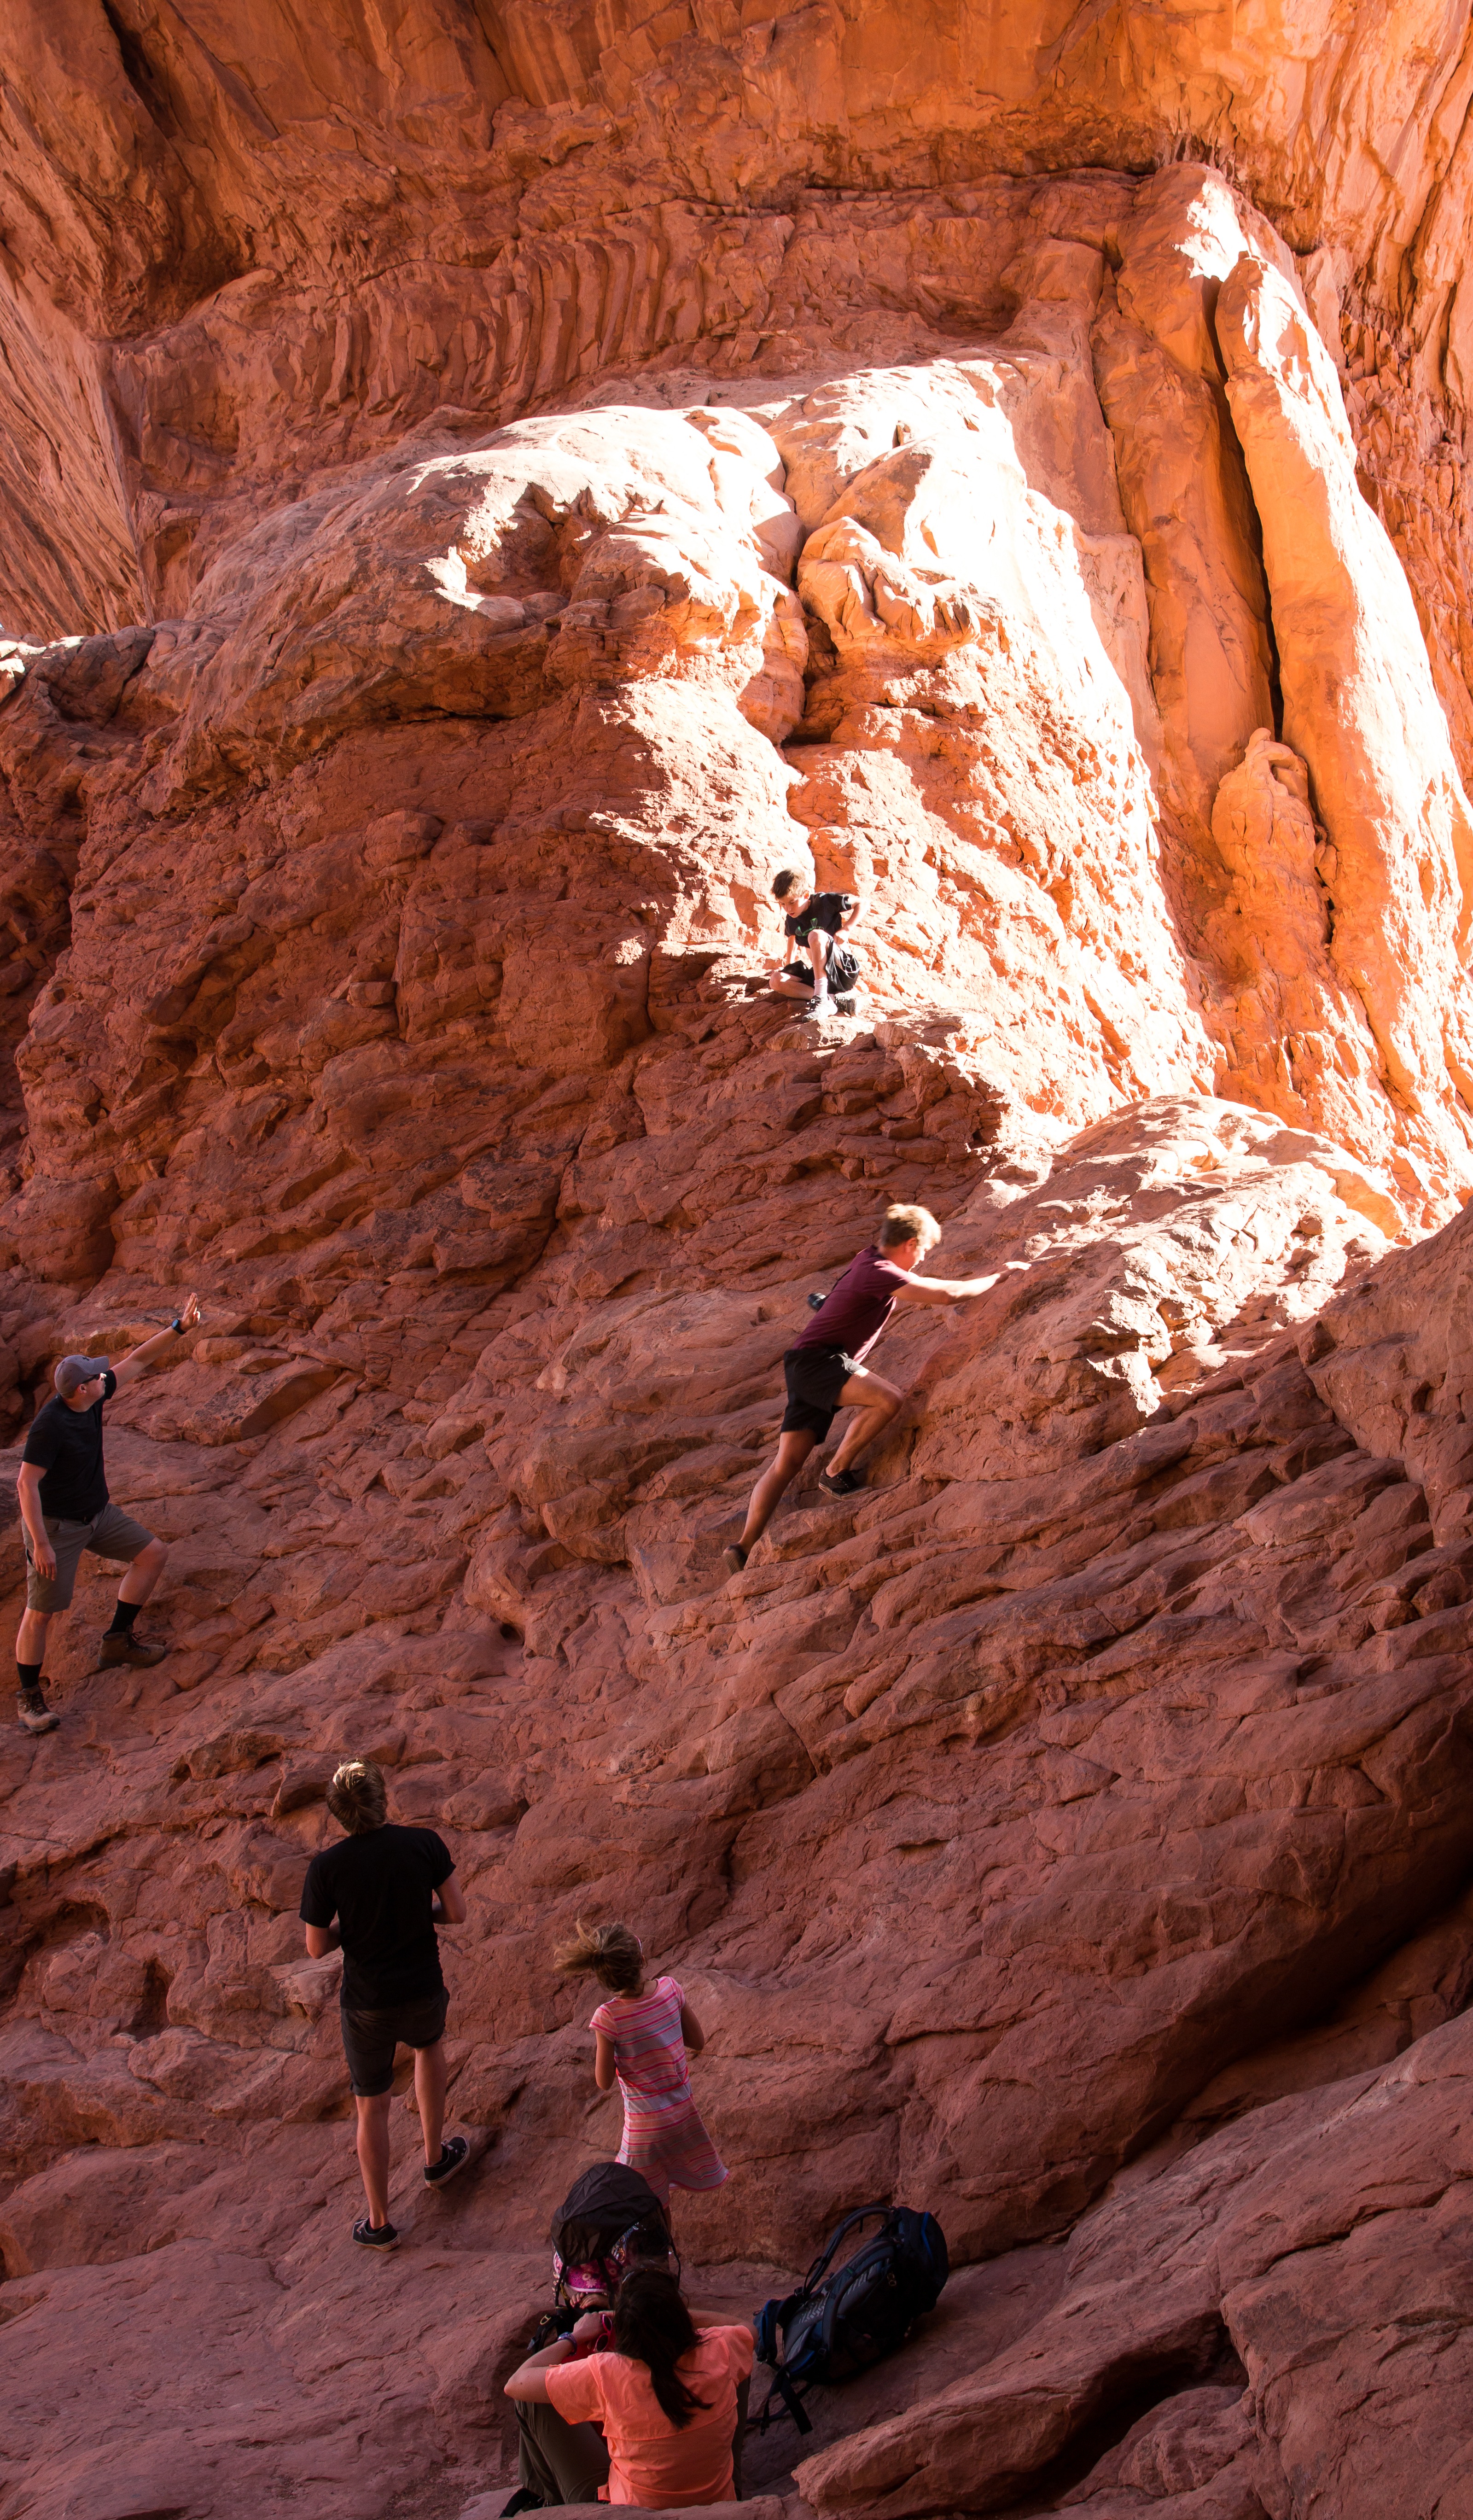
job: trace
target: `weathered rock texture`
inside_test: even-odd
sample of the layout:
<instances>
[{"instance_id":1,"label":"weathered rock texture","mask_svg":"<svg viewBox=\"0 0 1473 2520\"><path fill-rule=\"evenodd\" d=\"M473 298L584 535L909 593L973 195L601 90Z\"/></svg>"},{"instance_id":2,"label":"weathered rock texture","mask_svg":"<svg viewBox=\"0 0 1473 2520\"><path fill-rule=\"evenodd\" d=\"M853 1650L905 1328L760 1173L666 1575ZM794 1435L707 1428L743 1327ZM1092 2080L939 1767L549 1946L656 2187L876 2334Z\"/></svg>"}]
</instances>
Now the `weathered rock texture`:
<instances>
[{"instance_id":1,"label":"weathered rock texture","mask_svg":"<svg viewBox=\"0 0 1473 2520\"><path fill-rule=\"evenodd\" d=\"M734 2180L679 2215L697 2291L748 2307L852 2204L894 2191L935 2208L964 2268L923 2341L827 2408L795 2481L780 2436L753 2456L765 2513L1059 2510L1178 2520L1451 2520L1467 2505L1464 2095L1473 1475L1464 1200L1473 1185L1468 696L1461 682L1461 37L1426 27L1181 22L903 12L405 11L389 22L78 1L17 15L2 43L8 643L0 653L5 916L0 1391L13 1440L64 1348L115 1353L200 1284L209 1318L185 1360L111 1408L113 1490L171 1541L157 1672L93 1670L111 1582L94 1568L48 1655L64 1730L5 1740L3 2520L488 2518L510 2452L498 2383L544 2285L548 2212L617 2133L551 1947L577 1912L624 1913L684 1979L711 2034L697 2088ZM356 2188L331 1963L305 1963L294 1911L335 1759L355 1747L391 1769L396 1812L445 1830L472 1902L451 1964L453 2109L479 2137L472 2176L425 2199L398 2120L404 2252L366 2275L346 2238ZM963 1313L905 1319L881 1358L915 1394L854 1501L801 1484L739 1580L719 1563L777 1422L778 1362L805 1306L898 1196L936 1210L948 1272L1032 1263ZM779 863L865 896L866 1005L816 1033L762 991Z\"/></svg>"}]
</instances>

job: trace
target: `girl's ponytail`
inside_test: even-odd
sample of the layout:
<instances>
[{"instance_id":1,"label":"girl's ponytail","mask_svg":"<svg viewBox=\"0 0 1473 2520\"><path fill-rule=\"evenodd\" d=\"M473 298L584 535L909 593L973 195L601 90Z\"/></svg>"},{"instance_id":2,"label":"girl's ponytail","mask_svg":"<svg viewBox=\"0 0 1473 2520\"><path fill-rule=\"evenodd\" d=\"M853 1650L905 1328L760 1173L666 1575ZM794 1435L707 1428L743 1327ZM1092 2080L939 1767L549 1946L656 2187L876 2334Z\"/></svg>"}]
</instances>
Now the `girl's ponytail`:
<instances>
[{"instance_id":1,"label":"girl's ponytail","mask_svg":"<svg viewBox=\"0 0 1473 2520\"><path fill-rule=\"evenodd\" d=\"M706 2411L710 2402L699 2400L676 2372L678 2361L697 2347L700 2339L676 2281L668 2272L653 2272L630 2273L619 2288L613 2314L613 2339L616 2352L647 2365L655 2398L665 2415L678 2430L686 2427L694 2411Z\"/></svg>"},{"instance_id":2,"label":"girl's ponytail","mask_svg":"<svg viewBox=\"0 0 1473 2520\"><path fill-rule=\"evenodd\" d=\"M640 1984L644 1968L644 1954L638 1938L622 1923L594 1926L579 1918L572 1937L554 1952L555 1967L563 1974L593 1974L606 1991L613 1994L632 1993Z\"/></svg>"}]
</instances>

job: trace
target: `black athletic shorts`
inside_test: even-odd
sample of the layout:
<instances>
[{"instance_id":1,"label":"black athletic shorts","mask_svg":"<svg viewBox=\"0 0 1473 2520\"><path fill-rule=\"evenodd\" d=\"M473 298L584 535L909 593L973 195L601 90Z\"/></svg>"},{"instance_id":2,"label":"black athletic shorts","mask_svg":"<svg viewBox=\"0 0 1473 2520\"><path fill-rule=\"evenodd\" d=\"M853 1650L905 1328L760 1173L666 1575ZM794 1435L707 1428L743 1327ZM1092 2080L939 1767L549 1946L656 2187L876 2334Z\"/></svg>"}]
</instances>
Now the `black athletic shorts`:
<instances>
[{"instance_id":1,"label":"black athletic shorts","mask_svg":"<svg viewBox=\"0 0 1473 2520\"><path fill-rule=\"evenodd\" d=\"M780 1431L808 1431L821 1440L826 1436L839 1405L839 1395L845 1382L857 1369L854 1361L844 1350L812 1346L790 1350L783 1357L787 1401Z\"/></svg>"},{"instance_id":2,"label":"black athletic shorts","mask_svg":"<svg viewBox=\"0 0 1473 2520\"><path fill-rule=\"evenodd\" d=\"M379 2008L340 2007L342 2041L354 2095L380 2096L391 2091L396 2048L401 2044L418 2050L437 2044L445 2032L449 1994L443 1986L432 1994L393 2007Z\"/></svg>"},{"instance_id":3,"label":"black athletic shorts","mask_svg":"<svg viewBox=\"0 0 1473 2520\"><path fill-rule=\"evenodd\" d=\"M854 989L858 981L860 968L858 958L843 944L835 944L829 954L826 967L827 985L834 995L843 995ZM795 977L811 988L816 984L811 963L806 960L796 960L783 967L783 976Z\"/></svg>"}]
</instances>

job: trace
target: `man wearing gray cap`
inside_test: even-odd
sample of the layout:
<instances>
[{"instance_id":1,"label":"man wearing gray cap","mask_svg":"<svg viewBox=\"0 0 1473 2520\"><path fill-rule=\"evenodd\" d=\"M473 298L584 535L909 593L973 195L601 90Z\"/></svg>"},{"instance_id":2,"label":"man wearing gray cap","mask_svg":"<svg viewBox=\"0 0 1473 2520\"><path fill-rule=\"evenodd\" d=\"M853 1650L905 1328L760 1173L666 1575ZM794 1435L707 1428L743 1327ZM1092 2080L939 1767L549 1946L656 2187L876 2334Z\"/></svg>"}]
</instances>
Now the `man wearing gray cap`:
<instances>
[{"instance_id":1,"label":"man wearing gray cap","mask_svg":"<svg viewBox=\"0 0 1473 2520\"><path fill-rule=\"evenodd\" d=\"M110 1502L103 1462L103 1406L122 1383L134 1378L201 1319L198 1299L192 1294L171 1326L139 1345L113 1369L106 1358L71 1356L61 1359L54 1372L56 1396L39 1410L26 1437L18 1483L27 1563L26 1608L17 1633L18 1717L22 1730L38 1734L55 1729L60 1719L47 1705L40 1682L50 1617L70 1606L79 1560L84 1551L127 1563L112 1626L101 1643L100 1668L115 1664L154 1665L162 1659L167 1648L135 1636L132 1622L156 1584L167 1554L165 1545Z\"/></svg>"}]
</instances>

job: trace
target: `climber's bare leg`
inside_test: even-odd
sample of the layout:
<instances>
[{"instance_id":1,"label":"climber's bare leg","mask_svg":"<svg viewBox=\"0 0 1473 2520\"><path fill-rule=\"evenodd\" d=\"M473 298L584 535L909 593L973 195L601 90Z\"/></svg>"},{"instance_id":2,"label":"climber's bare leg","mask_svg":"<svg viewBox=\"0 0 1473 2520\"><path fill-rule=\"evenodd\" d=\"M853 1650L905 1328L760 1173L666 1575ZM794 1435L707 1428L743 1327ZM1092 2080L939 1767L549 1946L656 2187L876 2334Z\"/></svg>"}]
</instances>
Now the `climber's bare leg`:
<instances>
[{"instance_id":1,"label":"climber's bare leg","mask_svg":"<svg viewBox=\"0 0 1473 2520\"><path fill-rule=\"evenodd\" d=\"M804 1429L781 1433L775 1460L758 1481L752 1493L743 1529L738 1546L742 1552L748 1552L766 1528L781 1497L796 1476L813 1450L818 1439L812 1431Z\"/></svg>"},{"instance_id":2,"label":"climber's bare leg","mask_svg":"<svg viewBox=\"0 0 1473 2520\"><path fill-rule=\"evenodd\" d=\"M827 1462L826 1475L831 1478L849 1467L862 1450L884 1431L902 1405L905 1395L883 1378L860 1367L846 1381L839 1396L839 1407L855 1411L841 1440Z\"/></svg>"}]
</instances>

